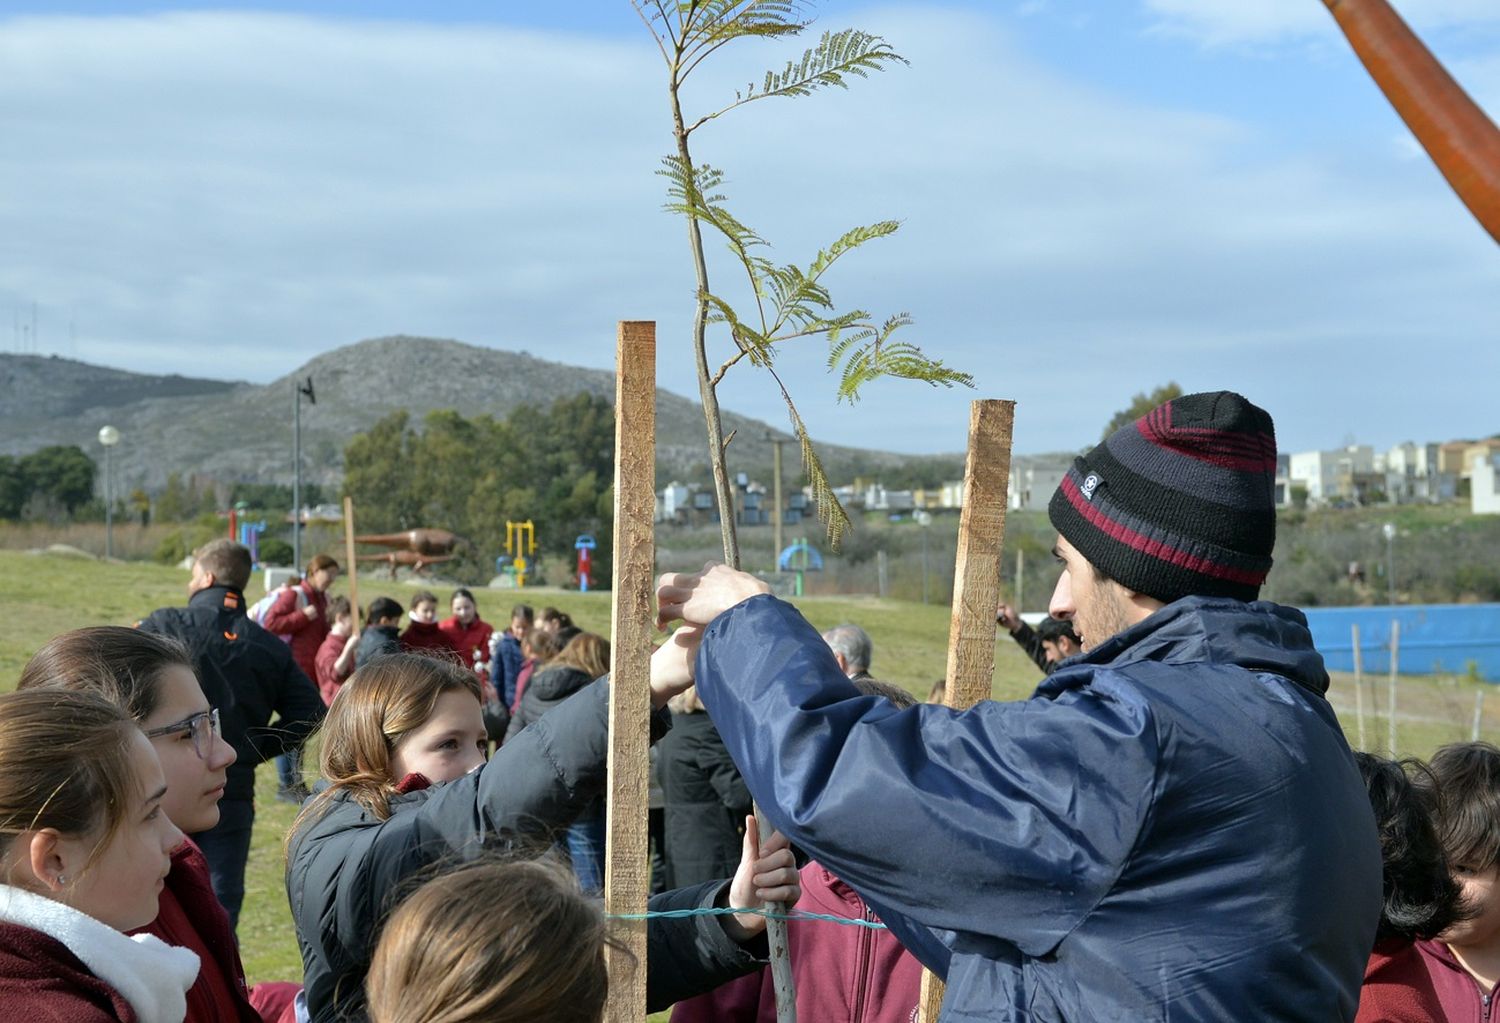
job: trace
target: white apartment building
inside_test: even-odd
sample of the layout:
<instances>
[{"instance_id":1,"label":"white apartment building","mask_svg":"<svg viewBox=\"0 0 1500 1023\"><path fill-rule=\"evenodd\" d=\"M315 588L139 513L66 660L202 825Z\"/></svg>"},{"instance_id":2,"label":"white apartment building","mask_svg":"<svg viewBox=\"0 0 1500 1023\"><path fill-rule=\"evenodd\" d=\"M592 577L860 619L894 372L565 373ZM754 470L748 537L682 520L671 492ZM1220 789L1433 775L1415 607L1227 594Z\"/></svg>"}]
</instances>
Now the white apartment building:
<instances>
[{"instance_id":1,"label":"white apartment building","mask_svg":"<svg viewBox=\"0 0 1500 1023\"><path fill-rule=\"evenodd\" d=\"M1291 453L1288 464L1288 502L1291 490L1299 486L1306 488L1309 505L1327 504L1342 499L1359 501L1361 485L1376 474L1375 453L1371 445L1351 445L1333 450Z\"/></svg>"},{"instance_id":2,"label":"white apartment building","mask_svg":"<svg viewBox=\"0 0 1500 1023\"><path fill-rule=\"evenodd\" d=\"M1012 460L1008 488L1008 505L1011 510L1045 510L1072 462L1072 455L1017 457Z\"/></svg>"},{"instance_id":3,"label":"white apartment building","mask_svg":"<svg viewBox=\"0 0 1500 1023\"><path fill-rule=\"evenodd\" d=\"M1473 514L1500 514L1500 453L1495 453L1487 459L1475 462L1471 471L1471 510Z\"/></svg>"},{"instance_id":4,"label":"white apartment building","mask_svg":"<svg viewBox=\"0 0 1500 1023\"><path fill-rule=\"evenodd\" d=\"M1438 502L1451 499L1457 494L1457 479L1453 474L1440 472L1440 460L1441 445L1436 443L1418 444L1410 441L1391 448L1384 456L1382 468L1386 476L1386 492L1389 500L1396 503Z\"/></svg>"}]
</instances>

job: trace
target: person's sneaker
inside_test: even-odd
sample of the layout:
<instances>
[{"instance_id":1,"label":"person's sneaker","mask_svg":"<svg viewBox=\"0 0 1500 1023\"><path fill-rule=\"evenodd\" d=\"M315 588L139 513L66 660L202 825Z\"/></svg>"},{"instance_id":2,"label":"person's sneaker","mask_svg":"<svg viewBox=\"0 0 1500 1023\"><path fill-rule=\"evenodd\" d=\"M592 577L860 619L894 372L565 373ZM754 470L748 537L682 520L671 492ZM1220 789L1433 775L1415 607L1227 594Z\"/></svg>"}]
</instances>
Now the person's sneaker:
<instances>
[{"instance_id":1,"label":"person's sneaker","mask_svg":"<svg viewBox=\"0 0 1500 1023\"><path fill-rule=\"evenodd\" d=\"M279 787L276 799L299 806L308 799L311 794L306 785L301 783L291 786Z\"/></svg>"}]
</instances>

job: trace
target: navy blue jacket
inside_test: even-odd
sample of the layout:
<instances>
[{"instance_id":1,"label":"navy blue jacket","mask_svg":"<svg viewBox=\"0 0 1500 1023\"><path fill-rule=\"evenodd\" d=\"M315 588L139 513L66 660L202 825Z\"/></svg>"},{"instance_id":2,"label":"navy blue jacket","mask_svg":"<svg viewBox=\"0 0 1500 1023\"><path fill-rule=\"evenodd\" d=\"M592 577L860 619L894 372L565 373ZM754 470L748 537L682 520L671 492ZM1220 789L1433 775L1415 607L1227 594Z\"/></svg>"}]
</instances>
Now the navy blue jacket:
<instances>
[{"instance_id":1,"label":"navy blue jacket","mask_svg":"<svg viewBox=\"0 0 1500 1023\"><path fill-rule=\"evenodd\" d=\"M506 707L511 708L514 704L517 681L525 659L519 640L507 630L501 637L498 648L498 655L491 662L491 682Z\"/></svg>"},{"instance_id":2,"label":"navy blue jacket","mask_svg":"<svg viewBox=\"0 0 1500 1023\"><path fill-rule=\"evenodd\" d=\"M966 713L931 705L901 711L850 686L816 631L788 604L759 595L712 622L697 660L697 687L754 796L777 828L858 891L915 955L949 981L942 1021L1352 1021L1381 906L1381 858L1367 795L1325 692L1328 678L1299 611L1268 604L1186 597L1060 668L1025 702L983 702Z\"/></svg>"}]
</instances>

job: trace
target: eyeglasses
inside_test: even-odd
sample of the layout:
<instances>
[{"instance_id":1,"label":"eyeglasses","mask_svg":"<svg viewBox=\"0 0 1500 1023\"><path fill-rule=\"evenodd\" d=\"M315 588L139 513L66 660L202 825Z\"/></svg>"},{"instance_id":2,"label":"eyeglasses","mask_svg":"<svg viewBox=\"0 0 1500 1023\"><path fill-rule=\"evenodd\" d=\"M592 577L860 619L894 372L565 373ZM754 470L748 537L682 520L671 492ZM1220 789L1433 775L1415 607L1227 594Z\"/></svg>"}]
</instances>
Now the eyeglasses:
<instances>
[{"instance_id":1,"label":"eyeglasses","mask_svg":"<svg viewBox=\"0 0 1500 1023\"><path fill-rule=\"evenodd\" d=\"M201 759L207 760L212 748L213 740L222 736L219 709L213 708L193 715L179 722L144 731L145 737L154 738L185 733L189 733L196 755Z\"/></svg>"}]
</instances>

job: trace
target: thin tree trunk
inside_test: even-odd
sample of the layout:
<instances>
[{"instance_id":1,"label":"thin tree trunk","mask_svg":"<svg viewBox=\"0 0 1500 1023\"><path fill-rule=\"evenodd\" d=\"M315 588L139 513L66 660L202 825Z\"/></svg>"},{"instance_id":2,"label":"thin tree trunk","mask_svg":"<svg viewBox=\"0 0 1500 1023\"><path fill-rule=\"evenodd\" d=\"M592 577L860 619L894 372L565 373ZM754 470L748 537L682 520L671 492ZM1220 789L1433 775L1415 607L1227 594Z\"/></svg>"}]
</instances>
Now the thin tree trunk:
<instances>
[{"instance_id":1,"label":"thin tree trunk","mask_svg":"<svg viewBox=\"0 0 1500 1023\"><path fill-rule=\"evenodd\" d=\"M735 505L728 475L720 410L708 363L706 349L706 326L710 288L700 226L696 218L688 217L688 223L698 287L693 329L693 341L701 400L707 429L710 459L719 511L725 563L736 570L740 567L740 555L734 518ZM694 167L690 153L685 125L675 85L670 92L678 154L689 182L693 181Z\"/></svg>"},{"instance_id":2,"label":"thin tree trunk","mask_svg":"<svg viewBox=\"0 0 1500 1023\"><path fill-rule=\"evenodd\" d=\"M694 317L693 340L702 403L708 435L710 459L714 478L726 564L735 569L740 569L740 554L734 518L735 506L728 476L720 410L707 359L706 346L709 282L699 222L695 217L688 217L690 240L699 287ZM784 920L766 919L777 1023L796 1023L795 985L791 968L787 927ZM678 96L674 66L670 95L678 153L689 184L691 198L696 195L694 168L688 144L688 137ZM765 841L771 833L771 825L756 806L755 817L761 840ZM786 913L787 907L779 902L767 905L772 912Z\"/></svg>"}]
</instances>

